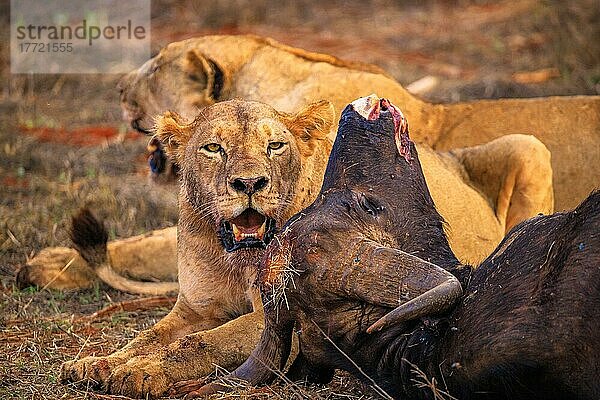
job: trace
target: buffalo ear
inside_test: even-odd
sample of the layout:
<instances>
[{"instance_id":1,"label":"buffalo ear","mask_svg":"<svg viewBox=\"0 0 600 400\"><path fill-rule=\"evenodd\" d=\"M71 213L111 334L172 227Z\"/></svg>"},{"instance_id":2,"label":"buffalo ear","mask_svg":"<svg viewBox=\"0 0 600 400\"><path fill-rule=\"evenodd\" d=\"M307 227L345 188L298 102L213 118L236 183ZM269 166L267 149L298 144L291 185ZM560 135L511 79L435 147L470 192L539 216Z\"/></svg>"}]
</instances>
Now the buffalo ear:
<instances>
[{"instance_id":1,"label":"buffalo ear","mask_svg":"<svg viewBox=\"0 0 600 400\"><path fill-rule=\"evenodd\" d=\"M196 100L199 106L204 106L211 104L220 100L224 89L225 81L223 70L219 67L217 63L206 56L200 51L196 49L192 49L187 52L183 60L183 71L187 73L189 78L197 84L200 90L195 93L201 97Z\"/></svg>"},{"instance_id":2,"label":"buffalo ear","mask_svg":"<svg viewBox=\"0 0 600 400\"><path fill-rule=\"evenodd\" d=\"M326 100L322 100L310 104L299 112L293 115L286 116L285 124L297 139L301 151L306 155L311 155L317 141L326 139L329 137L334 124L335 114L335 110L332 103Z\"/></svg>"},{"instance_id":3,"label":"buffalo ear","mask_svg":"<svg viewBox=\"0 0 600 400\"><path fill-rule=\"evenodd\" d=\"M185 147L192 136L194 131L193 123L188 122L175 112L168 111L157 117L156 116L154 129L155 133L155 137L159 139L163 144L167 153L177 164L182 165L183 158L185 153Z\"/></svg>"}]
</instances>

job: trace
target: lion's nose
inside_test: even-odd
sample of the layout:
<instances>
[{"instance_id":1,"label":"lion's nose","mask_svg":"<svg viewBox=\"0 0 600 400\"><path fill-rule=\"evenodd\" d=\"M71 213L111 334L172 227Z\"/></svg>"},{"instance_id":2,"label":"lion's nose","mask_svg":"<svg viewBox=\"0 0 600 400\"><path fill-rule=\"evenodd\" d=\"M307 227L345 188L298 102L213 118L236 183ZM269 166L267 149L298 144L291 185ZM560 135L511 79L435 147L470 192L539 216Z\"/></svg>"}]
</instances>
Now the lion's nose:
<instances>
[{"instance_id":1,"label":"lion's nose","mask_svg":"<svg viewBox=\"0 0 600 400\"><path fill-rule=\"evenodd\" d=\"M263 189L267 186L268 182L268 178L261 176L262 177L246 178L236 178L230 181L230 185L235 191L242 192L249 196Z\"/></svg>"}]
</instances>

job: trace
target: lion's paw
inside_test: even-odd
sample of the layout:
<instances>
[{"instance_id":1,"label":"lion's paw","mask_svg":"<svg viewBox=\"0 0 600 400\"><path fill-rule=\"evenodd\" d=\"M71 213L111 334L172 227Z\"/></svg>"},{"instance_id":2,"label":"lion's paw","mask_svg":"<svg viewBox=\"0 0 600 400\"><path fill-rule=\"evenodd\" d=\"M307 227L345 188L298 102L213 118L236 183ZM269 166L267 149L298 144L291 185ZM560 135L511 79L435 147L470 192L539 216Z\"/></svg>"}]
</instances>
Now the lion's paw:
<instances>
[{"instance_id":1,"label":"lion's paw","mask_svg":"<svg viewBox=\"0 0 600 400\"><path fill-rule=\"evenodd\" d=\"M172 379L167 373L163 365L153 357L141 356L130 359L127 363L117 366L112 372L105 388L108 394L121 395L136 398L154 398L159 397L164 394L173 383Z\"/></svg>"},{"instance_id":2,"label":"lion's paw","mask_svg":"<svg viewBox=\"0 0 600 400\"><path fill-rule=\"evenodd\" d=\"M102 388L106 387L106 383L112 372L115 367L124 362L123 358L107 356L109 357L86 357L80 360L76 360L65 362L61 368L60 378L63 383L83 383L92 387Z\"/></svg>"}]
</instances>

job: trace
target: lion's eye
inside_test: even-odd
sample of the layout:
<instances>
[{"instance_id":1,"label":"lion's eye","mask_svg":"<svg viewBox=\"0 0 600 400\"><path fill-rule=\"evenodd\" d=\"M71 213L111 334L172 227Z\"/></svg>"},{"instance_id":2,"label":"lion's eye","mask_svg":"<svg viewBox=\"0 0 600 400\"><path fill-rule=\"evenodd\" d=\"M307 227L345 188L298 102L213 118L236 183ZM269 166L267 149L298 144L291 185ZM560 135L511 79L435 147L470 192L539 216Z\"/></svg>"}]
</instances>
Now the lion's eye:
<instances>
[{"instance_id":1,"label":"lion's eye","mask_svg":"<svg viewBox=\"0 0 600 400\"><path fill-rule=\"evenodd\" d=\"M271 150L278 150L284 147L285 143L283 142L270 142L268 146L268 149Z\"/></svg>"},{"instance_id":2,"label":"lion's eye","mask_svg":"<svg viewBox=\"0 0 600 400\"><path fill-rule=\"evenodd\" d=\"M221 151L222 149L222 148L219 144L215 143L210 143L204 146L203 145L203 149L209 152L213 153L217 153Z\"/></svg>"}]
</instances>

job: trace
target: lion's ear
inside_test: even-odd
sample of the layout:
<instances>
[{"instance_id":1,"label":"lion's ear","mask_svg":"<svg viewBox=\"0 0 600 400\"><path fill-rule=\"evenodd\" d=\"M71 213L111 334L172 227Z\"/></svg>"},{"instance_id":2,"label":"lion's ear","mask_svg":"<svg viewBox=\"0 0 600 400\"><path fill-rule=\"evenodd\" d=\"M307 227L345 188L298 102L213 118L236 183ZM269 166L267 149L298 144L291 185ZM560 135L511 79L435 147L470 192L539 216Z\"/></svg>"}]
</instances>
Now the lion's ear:
<instances>
[{"instance_id":1,"label":"lion's ear","mask_svg":"<svg viewBox=\"0 0 600 400\"><path fill-rule=\"evenodd\" d=\"M298 142L301 149L307 155L311 155L316 141L326 139L329 135L334 123L335 115L335 110L332 103L326 100L322 100L310 104L298 113L287 117L286 125L291 132L299 139Z\"/></svg>"},{"instance_id":2,"label":"lion's ear","mask_svg":"<svg viewBox=\"0 0 600 400\"><path fill-rule=\"evenodd\" d=\"M159 116L155 120L155 135L163 144L167 153L177 164L181 165L185 151L185 147L193 134L193 124L186 121L178 114L174 112L168 111Z\"/></svg>"},{"instance_id":3,"label":"lion's ear","mask_svg":"<svg viewBox=\"0 0 600 400\"><path fill-rule=\"evenodd\" d=\"M207 102L211 104L220 100L221 98L225 83L225 77L223 71L216 62L207 57L200 51L196 49L192 49L187 52L183 61L183 70L187 73L191 80L195 82L199 85L202 98L197 100L205 106Z\"/></svg>"}]
</instances>

